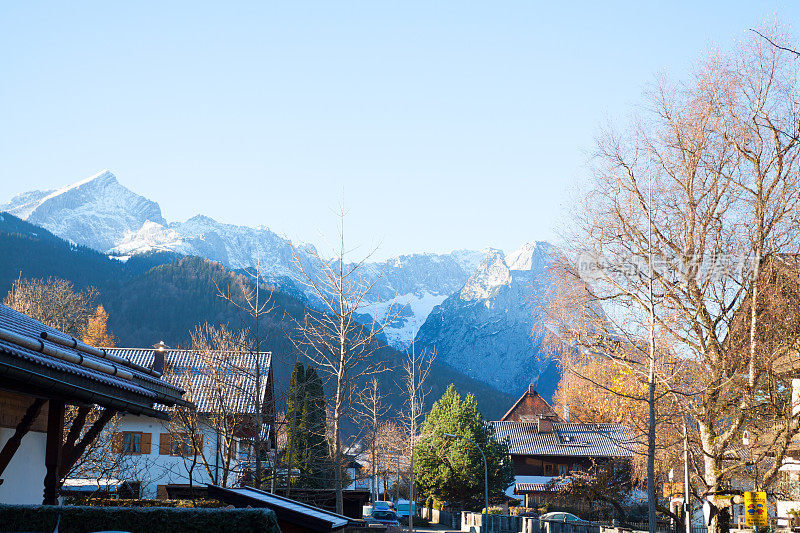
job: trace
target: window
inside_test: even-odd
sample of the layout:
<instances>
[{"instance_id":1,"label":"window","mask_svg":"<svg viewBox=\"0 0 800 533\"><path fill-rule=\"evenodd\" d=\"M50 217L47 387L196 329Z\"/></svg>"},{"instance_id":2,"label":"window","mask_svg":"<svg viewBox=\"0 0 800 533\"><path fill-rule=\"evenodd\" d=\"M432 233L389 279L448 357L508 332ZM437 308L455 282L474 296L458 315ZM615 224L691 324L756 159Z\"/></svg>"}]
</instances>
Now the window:
<instances>
[{"instance_id":1,"label":"window","mask_svg":"<svg viewBox=\"0 0 800 533\"><path fill-rule=\"evenodd\" d=\"M123 453L130 454L141 454L141 442L142 434L137 432L123 432Z\"/></svg>"},{"instance_id":2,"label":"window","mask_svg":"<svg viewBox=\"0 0 800 533\"><path fill-rule=\"evenodd\" d=\"M149 454L150 450L151 434L149 433L130 431L125 431L113 434L113 447L116 453L131 455Z\"/></svg>"},{"instance_id":3,"label":"window","mask_svg":"<svg viewBox=\"0 0 800 533\"><path fill-rule=\"evenodd\" d=\"M551 464L545 464L544 467L544 471L546 476L550 476L553 475L553 465Z\"/></svg>"},{"instance_id":4,"label":"window","mask_svg":"<svg viewBox=\"0 0 800 533\"><path fill-rule=\"evenodd\" d=\"M567 477L567 465L561 464L559 466L559 476L565 477L566 475Z\"/></svg>"},{"instance_id":5,"label":"window","mask_svg":"<svg viewBox=\"0 0 800 533\"><path fill-rule=\"evenodd\" d=\"M170 454L178 456L189 456L192 449L192 440L188 434L173 434L172 438Z\"/></svg>"},{"instance_id":6,"label":"window","mask_svg":"<svg viewBox=\"0 0 800 533\"><path fill-rule=\"evenodd\" d=\"M195 448L191 435L187 433L161 433L159 443L159 455L190 456ZM196 440L196 445L198 452L202 451L202 436L198 436Z\"/></svg>"}]
</instances>

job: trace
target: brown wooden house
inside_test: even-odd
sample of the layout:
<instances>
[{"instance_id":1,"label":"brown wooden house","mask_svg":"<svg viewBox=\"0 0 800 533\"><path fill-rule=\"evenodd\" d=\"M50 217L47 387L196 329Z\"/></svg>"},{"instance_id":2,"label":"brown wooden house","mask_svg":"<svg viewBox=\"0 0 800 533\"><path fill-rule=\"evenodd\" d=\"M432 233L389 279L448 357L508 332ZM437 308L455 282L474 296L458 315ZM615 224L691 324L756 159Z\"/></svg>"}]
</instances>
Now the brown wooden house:
<instances>
[{"instance_id":1,"label":"brown wooden house","mask_svg":"<svg viewBox=\"0 0 800 533\"><path fill-rule=\"evenodd\" d=\"M564 482L572 471L588 469L593 463L601 463L617 457L632 457L632 452L628 445L628 428L618 424L582 424L565 422L560 419L550 405L531 387L504 416L502 420L493 423L497 441L507 441L515 475L515 483L507 491L508 495L525 496L526 500L536 499L540 504L542 495L557 496L557 483Z\"/></svg>"}]
</instances>

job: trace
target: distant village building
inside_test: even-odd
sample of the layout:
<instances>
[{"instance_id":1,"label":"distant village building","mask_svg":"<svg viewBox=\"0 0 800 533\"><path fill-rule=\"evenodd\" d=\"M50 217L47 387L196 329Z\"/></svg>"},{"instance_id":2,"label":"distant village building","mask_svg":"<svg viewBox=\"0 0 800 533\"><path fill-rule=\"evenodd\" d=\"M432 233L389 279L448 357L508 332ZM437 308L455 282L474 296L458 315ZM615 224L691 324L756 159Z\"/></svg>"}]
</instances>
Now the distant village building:
<instances>
[{"instance_id":1,"label":"distant village building","mask_svg":"<svg viewBox=\"0 0 800 533\"><path fill-rule=\"evenodd\" d=\"M163 380L160 373L101 349L89 346L4 305L0 305L0 503L15 504L56 504L63 479L118 412L125 412L149 425L169 421L168 408L175 406L193 407L183 396L184 390ZM65 409L73 406L76 414L70 426L65 429ZM93 409L99 409L96 417L90 417Z\"/></svg>"},{"instance_id":2,"label":"distant village building","mask_svg":"<svg viewBox=\"0 0 800 533\"><path fill-rule=\"evenodd\" d=\"M203 488L208 484L236 486L252 473L255 461L254 432L258 430L256 423L257 403L262 407L262 456L266 457L274 446L274 415L271 353L221 352L170 349L162 344L153 349L133 348L106 349L108 353L124 358L144 367L163 369L164 379L187 390L186 396L196 405L196 412L188 413L189 423L177 414L169 422L127 413L121 417L115 429L112 452L126 456L130 468L119 477L142 498L166 499L171 494L188 494L189 486ZM224 443L231 441L230 452ZM260 373L258 389L255 376ZM268 461L263 461L264 469L268 468Z\"/></svg>"},{"instance_id":3,"label":"distant village building","mask_svg":"<svg viewBox=\"0 0 800 533\"><path fill-rule=\"evenodd\" d=\"M508 496L524 496L526 506L537 505L557 494L557 482L569 476L570 472L588 469L594 462L599 464L615 458L633 457L632 451L625 446L629 437L627 427L616 424L587 424L563 422L557 415L554 410L531 386L502 419L493 423L496 440L501 442L508 440L511 459L515 475L515 482L507 491Z\"/></svg>"}]
</instances>

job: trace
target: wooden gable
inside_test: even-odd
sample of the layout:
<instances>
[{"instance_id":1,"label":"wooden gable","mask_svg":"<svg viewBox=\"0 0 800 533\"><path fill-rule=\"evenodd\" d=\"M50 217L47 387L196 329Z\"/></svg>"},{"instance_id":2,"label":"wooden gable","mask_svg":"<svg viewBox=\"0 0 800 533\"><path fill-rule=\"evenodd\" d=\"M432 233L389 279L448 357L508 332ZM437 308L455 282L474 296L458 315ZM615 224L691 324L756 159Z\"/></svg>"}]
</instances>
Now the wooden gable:
<instances>
[{"instance_id":1,"label":"wooden gable","mask_svg":"<svg viewBox=\"0 0 800 533\"><path fill-rule=\"evenodd\" d=\"M514 422L533 422L541 419L545 419L560 422L561 420L550 404L536 392L533 385L530 385L528 390L522 396L500 420Z\"/></svg>"}]
</instances>

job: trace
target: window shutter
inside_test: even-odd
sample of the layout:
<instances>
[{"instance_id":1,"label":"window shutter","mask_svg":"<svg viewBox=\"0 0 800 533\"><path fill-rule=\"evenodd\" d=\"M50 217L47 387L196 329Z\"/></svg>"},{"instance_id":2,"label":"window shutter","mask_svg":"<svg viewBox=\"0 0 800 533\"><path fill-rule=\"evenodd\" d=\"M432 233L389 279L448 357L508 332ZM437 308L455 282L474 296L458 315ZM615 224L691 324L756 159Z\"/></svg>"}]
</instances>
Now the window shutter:
<instances>
[{"instance_id":1,"label":"window shutter","mask_svg":"<svg viewBox=\"0 0 800 533\"><path fill-rule=\"evenodd\" d=\"M147 455L151 453L151 433L142 433L141 437L140 454Z\"/></svg>"},{"instance_id":2,"label":"window shutter","mask_svg":"<svg viewBox=\"0 0 800 533\"><path fill-rule=\"evenodd\" d=\"M159 434L159 455L171 455L172 434L164 432Z\"/></svg>"},{"instance_id":3,"label":"window shutter","mask_svg":"<svg viewBox=\"0 0 800 533\"><path fill-rule=\"evenodd\" d=\"M112 452L118 454L122 453L123 449L123 437L122 433L118 432L114 432L112 436Z\"/></svg>"}]
</instances>

